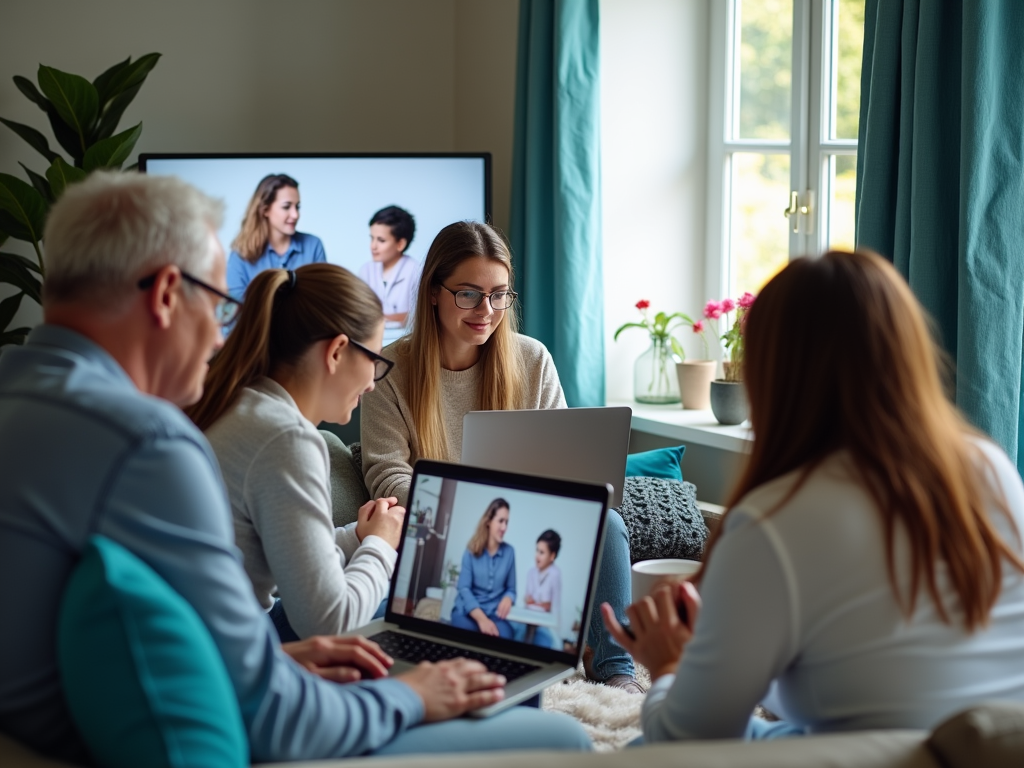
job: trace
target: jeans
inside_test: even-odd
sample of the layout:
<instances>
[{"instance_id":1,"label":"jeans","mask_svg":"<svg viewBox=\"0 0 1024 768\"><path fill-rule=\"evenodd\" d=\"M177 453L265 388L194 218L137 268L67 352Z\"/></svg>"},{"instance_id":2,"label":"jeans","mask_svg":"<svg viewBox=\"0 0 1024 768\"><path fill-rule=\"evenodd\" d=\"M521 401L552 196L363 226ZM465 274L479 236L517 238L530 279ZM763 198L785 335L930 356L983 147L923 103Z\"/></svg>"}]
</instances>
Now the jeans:
<instances>
[{"instance_id":1,"label":"jeans","mask_svg":"<svg viewBox=\"0 0 1024 768\"><path fill-rule=\"evenodd\" d=\"M479 720L464 718L413 727L370 755L374 757L413 754L510 750L515 749L554 749L580 751L591 751L592 745L582 727L575 719L563 714L520 706L511 708L495 716Z\"/></svg>"},{"instance_id":2,"label":"jeans","mask_svg":"<svg viewBox=\"0 0 1024 768\"><path fill-rule=\"evenodd\" d=\"M634 676L634 664L631 656L613 640L601 617L600 607L603 602L609 603L620 623L626 620L624 609L631 601L631 567L629 551L628 535L622 518L616 510L609 510L601 565L596 586L594 606L588 629L587 642L594 651L592 666L597 680L605 680L614 675L622 674Z\"/></svg>"},{"instance_id":3,"label":"jeans","mask_svg":"<svg viewBox=\"0 0 1024 768\"><path fill-rule=\"evenodd\" d=\"M460 610L455 610L451 616L451 625L458 628L478 632L480 631L479 626L474 619L464 612ZM509 621L498 618L496 614L491 614L487 616L496 626L499 632L500 637L508 639L512 639L515 633L512 625Z\"/></svg>"}]
</instances>

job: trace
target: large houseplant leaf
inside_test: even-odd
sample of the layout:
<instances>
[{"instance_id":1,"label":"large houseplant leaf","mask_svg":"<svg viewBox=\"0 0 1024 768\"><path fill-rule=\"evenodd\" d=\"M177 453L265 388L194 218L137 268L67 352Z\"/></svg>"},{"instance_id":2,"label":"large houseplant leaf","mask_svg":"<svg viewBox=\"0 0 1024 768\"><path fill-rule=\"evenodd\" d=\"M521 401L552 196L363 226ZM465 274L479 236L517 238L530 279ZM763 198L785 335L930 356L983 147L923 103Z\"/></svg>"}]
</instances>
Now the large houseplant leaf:
<instances>
[{"instance_id":1,"label":"large houseplant leaf","mask_svg":"<svg viewBox=\"0 0 1024 768\"><path fill-rule=\"evenodd\" d=\"M37 190L25 182L9 174L0 173L0 228L12 237L37 244L41 238L47 207L46 201Z\"/></svg>"},{"instance_id":2,"label":"large houseplant leaf","mask_svg":"<svg viewBox=\"0 0 1024 768\"><path fill-rule=\"evenodd\" d=\"M19 308L22 300L25 294L22 291L7 298L0 302L0 330L6 329L13 319Z\"/></svg>"},{"instance_id":3,"label":"large houseplant leaf","mask_svg":"<svg viewBox=\"0 0 1024 768\"><path fill-rule=\"evenodd\" d=\"M59 198L63 193L68 185L85 179L88 174L83 170L70 165L60 157L57 157L46 172L46 177L50 184L51 189L55 198Z\"/></svg>"},{"instance_id":4,"label":"large houseplant leaf","mask_svg":"<svg viewBox=\"0 0 1024 768\"><path fill-rule=\"evenodd\" d=\"M10 284L22 291L37 303L41 303L41 282L31 271L23 258L14 254L0 253L0 282Z\"/></svg>"},{"instance_id":5,"label":"large houseplant leaf","mask_svg":"<svg viewBox=\"0 0 1024 768\"><path fill-rule=\"evenodd\" d=\"M44 199L48 205L53 203L55 199L48 181L45 177L41 175L29 168L23 163L19 162L29 179L32 185L40 194Z\"/></svg>"},{"instance_id":6,"label":"large houseplant leaf","mask_svg":"<svg viewBox=\"0 0 1024 768\"><path fill-rule=\"evenodd\" d=\"M79 137L83 153L87 148L87 143L98 117L99 101L96 87L83 77L67 73L40 64L37 77L41 91L49 99L61 120L73 129Z\"/></svg>"},{"instance_id":7,"label":"large houseplant leaf","mask_svg":"<svg viewBox=\"0 0 1024 768\"><path fill-rule=\"evenodd\" d=\"M97 91L100 109L117 93L112 87L115 80L121 72L131 64L131 58L130 56L123 61L112 66L98 76L93 80L93 84Z\"/></svg>"},{"instance_id":8,"label":"large houseplant leaf","mask_svg":"<svg viewBox=\"0 0 1024 768\"><path fill-rule=\"evenodd\" d=\"M110 103L101 116L93 135L93 140L97 141L108 138L112 135L125 111L138 93L141 88L141 83L129 88L116 96Z\"/></svg>"},{"instance_id":9,"label":"large houseplant leaf","mask_svg":"<svg viewBox=\"0 0 1024 768\"><path fill-rule=\"evenodd\" d=\"M142 132L142 122L136 126L109 138L101 140L88 149L84 157L83 168L87 172L100 168L120 168L131 153Z\"/></svg>"},{"instance_id":10,"label":"large houseplant leaf","mask_svg":"<svg viewBox=\"0 0 1024 768\"><path fill-rule=\"evenodd\" d=\"M28 98L36 104L45 112L50 104L50 103L39 91L33 83L25 77L17 75L13 77L13 81L18 89Z\"/></svg>"},{"instance_id":11,"label":"large houseplant leaf","mask_svg":"<svg viewBox=\"0 0 1024 768\"><path fill-rule=\"evenodd\" d=\"M20 345L24 343L31 329L27 327L23 327L0 333L0 346L13 345Z\"/></svg>"},{"instance_id":12,"label":"large houseplant leaf","mask_svg":"<svg viewBox=\"0 0 1024 768\"><path fill-rule=\"evenodd\" d=\"M18 135L34 149L45 157L50 164L59 155L52 151L49 147L47 138L39 131L29 126L2 118L0 118L0 123L4 124Z\"/></svg>"}]
</instances>

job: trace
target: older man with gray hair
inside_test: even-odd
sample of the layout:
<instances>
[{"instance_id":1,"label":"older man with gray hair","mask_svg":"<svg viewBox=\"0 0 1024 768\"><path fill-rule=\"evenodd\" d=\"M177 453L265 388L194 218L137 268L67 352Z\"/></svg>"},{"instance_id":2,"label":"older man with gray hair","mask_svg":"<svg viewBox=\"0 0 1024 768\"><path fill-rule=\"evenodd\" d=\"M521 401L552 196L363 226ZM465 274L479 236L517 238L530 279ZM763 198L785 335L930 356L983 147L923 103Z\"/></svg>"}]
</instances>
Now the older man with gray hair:
<instances>
[{"instance_id":1,"label":"older man with gray hair","mask_svg":"<svg viewBox=\"0 0 1024 768\"><path fill-rule=\"evenodd\" d=\"M200 398L209 359L223 343L221 327L233 319L238 303L225 294L225 254L216 236L223 206L178 179L100 172L68 190L51 211L45 233L44 324L32 330L24 347L6 349L0 357L0 464L6 476L0 487L0 584L4 584L4 630L0 635L0 731L41 751L67 760L88 761L89 755L65 702L57 663L56 624L64 587L91 535L102 534L143 560L196 610L216 645L236 694L254 761L302 759L386 752L445 751L519 746L585 748L588 742L576 722L521 707L493 718L490 723L456 721L411 729L419 723L448 719L501 698L500 679L472 661L424 665L398 678L337 684L358 667L366 678L384 676L387 658L363 639L323 638L282 646L256 600L234 545L230 510L216 461L204 437L178 409Z\"/></svg>"}]
</instances>

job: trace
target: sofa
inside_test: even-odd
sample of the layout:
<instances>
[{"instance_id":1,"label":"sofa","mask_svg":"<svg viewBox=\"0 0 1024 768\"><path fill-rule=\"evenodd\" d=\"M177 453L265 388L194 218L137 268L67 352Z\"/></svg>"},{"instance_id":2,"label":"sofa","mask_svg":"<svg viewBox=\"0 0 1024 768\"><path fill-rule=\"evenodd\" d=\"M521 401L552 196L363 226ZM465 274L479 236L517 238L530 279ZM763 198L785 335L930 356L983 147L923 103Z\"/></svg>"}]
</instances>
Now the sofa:
<instances>
[{"instance_id":1,"label":"sofa","mask_svg":"<svg viewBox=\"0 0 1024 768\"><path fill-rule=\"evenodd\" d=\"M631 768L637 764L649 768L884 768L1006 768L1024 766L1024 703L993 703L976 707L954 716L931 732L906 730L876 731L792 738L768 742L712 741L654 745L607 753L517 752L372 759L353 759L282 764L298 768L324 768L365 765L375 768L477 768L484 763L489 768L598 768ZM41 758L0 733L0 765L4 768L67 768L65 764Z\"/></svg>"}]
</instances>

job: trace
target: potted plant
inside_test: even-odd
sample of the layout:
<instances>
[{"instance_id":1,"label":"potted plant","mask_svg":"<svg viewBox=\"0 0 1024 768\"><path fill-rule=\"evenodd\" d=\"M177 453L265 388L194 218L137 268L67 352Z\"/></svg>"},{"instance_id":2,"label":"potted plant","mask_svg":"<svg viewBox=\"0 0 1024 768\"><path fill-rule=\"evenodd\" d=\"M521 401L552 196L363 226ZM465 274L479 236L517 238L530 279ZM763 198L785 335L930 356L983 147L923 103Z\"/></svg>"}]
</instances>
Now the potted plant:
<instances>
[{"instance_id":1,"label":"potted plant","mask_svg":"<svg viewBox=\"0 0 1024 768\"><path fill-rule=\"evenodd\" d=\"M723 347L728 352L729 360L723 361L724 379L713 381L711 385L711 408L716 418L720 423L728 425L739 424L748 417L749 407L742 378L742 368L744 351L746 314L757 298L747 291L738 300L724 299L720 302L709 302L704 312L714 314L717 308L717 317L725 316L728 329L721 337ZM737 312L734 321L729 327L728 314L734 310Z\"/></svg>"},{"instance_id":2,"label":"potted plant","mask_svg":"<svg viewBox=\"0 0 1024 768\"><path fill-rule=\"evenodd\" d=\"M16 292L0 302L0 346L23 343L30 329L26 327L9 329L25 295L39 304L45 271L41 248L42 231L49 208L70 184L79 181L94 169L120 169L133 150L142 132L142 123L118 134L114 133L123 115L161 55L153 52L134 61L129 58L110 68L91 81L41 64L37 74L38 87L25 77L15 76L14 81L20 92L45 112L57 143L69 155L70 161L51 148L45 135L33 127L2 118L0 121L45 158L48 166L42 175L21 163L30 183L8 174L0 173L0 245L10 238L31 243L36 260L9 253L0 253L0 282L13 286Z\"/></svg>"},{"instance_id":3,"label":"potted plant","mask_svg":"<svg viewBox=\"0 0 1024 768\"><path fill-rule=\"evenodd\" d=\"M710 387L717 371L718 361L710 358L706 334L706 326L703 320L691 322L692 331L701 338L705 354L703 359L691 360L684 359L678 362L676 367L682 407L686 409L707 410L710 406Z\"/></svg>"},{"instance_id":4,"label":"potted plant","mask_svg":"<svg viewBox=\"0 0 1024 768\"><path fill-rule=\"evenodd\" d=\"M680 399L675 363L685 358L685 352L673 333L677 328L694 322L686 315L678 312L670 314L659 312L652 317L649 313L650 301L643 299L635 304L641 315L641 322L627 322L616 330L613 339L617 340L620 334L628 328L643 328L649 335L652 345L634 362L634 397L638 402L652 404L665 404L678 403Z\"/></svg>"}]
</instances>

